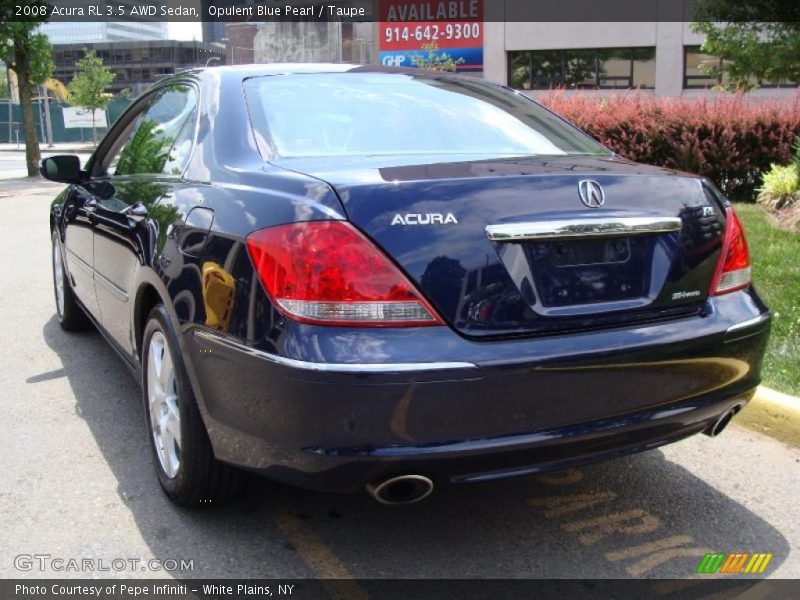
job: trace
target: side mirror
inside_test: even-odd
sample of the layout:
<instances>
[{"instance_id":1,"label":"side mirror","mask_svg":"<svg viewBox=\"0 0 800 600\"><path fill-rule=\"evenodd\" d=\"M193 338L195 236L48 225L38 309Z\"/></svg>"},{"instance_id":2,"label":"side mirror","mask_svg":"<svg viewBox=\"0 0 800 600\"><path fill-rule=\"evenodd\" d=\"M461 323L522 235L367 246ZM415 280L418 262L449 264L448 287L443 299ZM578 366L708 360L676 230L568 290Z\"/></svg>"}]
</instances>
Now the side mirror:
<instances>
[{"instance_id":1,"label":"side mirror","mask_svg":"<svg viewBox=\"0 0 800 600\"><path fill-rule=\"evenodd\" d=\"M40 170L41 175L47 179L52 181L71 184L82 182L83 176L80 167L80 160L78 156L72 155L58 155L42 159Z\"/></svg>"}]
</instances>

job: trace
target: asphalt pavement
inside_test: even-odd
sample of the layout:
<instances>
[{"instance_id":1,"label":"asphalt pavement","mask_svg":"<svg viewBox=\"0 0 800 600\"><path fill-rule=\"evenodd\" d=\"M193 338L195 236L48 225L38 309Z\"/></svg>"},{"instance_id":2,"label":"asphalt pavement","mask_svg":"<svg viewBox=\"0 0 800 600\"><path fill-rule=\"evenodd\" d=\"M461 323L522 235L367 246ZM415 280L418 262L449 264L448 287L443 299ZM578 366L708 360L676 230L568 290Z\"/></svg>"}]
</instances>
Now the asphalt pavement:
<instances>
[{"instance_id":1,"label":"asphalt pavement","mask_svg":"<svg viewBox=\"0 0 800 600\"><path fill-rule=\"evenodd\" d=\"M766 576L800 578L800 520L798 514L800 451L734 425L716 439L700 436L647 453L554 474L466 486L443 486L423 503L401 508L385 508L364 494L339 496L314 493L254 479L238 498L229 503L191 511L173 507L162 494L152 470L138 383L96 331L70 335L61 331L54 315L47 208L60 186L37 180L0 180L0 261L4 267L0 300L0 393L3 417L0 421L0 577L89 577L105 573L66 570L53 560L88 559L95 570L110 566L112 576L177 577L473 578L690 577L706 552L772 552ZM355 581L348 597L368 597ZM50 558L25 560L38 554Z\"/></svg>"}]
</instances>

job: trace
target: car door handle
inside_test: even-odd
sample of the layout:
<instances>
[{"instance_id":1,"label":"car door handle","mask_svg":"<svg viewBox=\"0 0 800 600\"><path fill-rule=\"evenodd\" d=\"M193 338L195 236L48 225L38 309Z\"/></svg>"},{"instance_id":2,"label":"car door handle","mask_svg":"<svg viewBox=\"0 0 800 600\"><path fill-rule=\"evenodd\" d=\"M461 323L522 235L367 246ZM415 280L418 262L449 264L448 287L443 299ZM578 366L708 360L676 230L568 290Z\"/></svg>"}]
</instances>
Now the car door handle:
<instances>
[{"instance_id":1,"label":"car door handle","mask_svg":"<svg viewBox=\"0 0 800 600\"><path fill-rule=\"evenodd\" d=\"M82 208L89 212L94 212L98 206L98 201L94 198L89 198L83 201Z\"/></svg>"},{"instance_id":2,"label":"car door handle","mask_svg":"<svg viewBox=\"0 0 800 600\"><path fill-rule=\"evenodd\" d=\"M596 238L677 232L681 230L683 221L679 218L661 217L606 217L602 218L582 218L488 225L485 229L486 235L493 242L516 242L534 240L581 238Z\"/></svg>"}]
</instances>

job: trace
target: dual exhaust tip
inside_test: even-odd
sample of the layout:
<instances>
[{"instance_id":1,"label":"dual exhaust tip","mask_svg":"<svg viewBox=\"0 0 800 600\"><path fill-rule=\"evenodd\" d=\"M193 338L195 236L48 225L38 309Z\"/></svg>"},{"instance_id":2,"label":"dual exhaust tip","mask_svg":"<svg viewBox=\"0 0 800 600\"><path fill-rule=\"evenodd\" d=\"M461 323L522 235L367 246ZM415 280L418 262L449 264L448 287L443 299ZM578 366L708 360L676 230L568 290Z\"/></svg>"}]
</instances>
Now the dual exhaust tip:
<instances>
[{"instance_id":1,"label":"dual exhaust tip","mask_svg":"<svg viewBox=\"0 0 800 600\"><path fill-rule=\"evenodd\" d=\"M744 404L737 404L720 415L714 423L702 432L711 437L716 437L729 425L733 417L743 408Z\"/></svg>"},{"instance_id":2,"label":"dual exhaust tip","mask_svg":"<svg viewBox=\"0 0 800 600\"><path fill-rule=\"evenodd\" d=\"M428 497L434 489L433 481L427 477L420 475L400 475L375 484L367 484L366 491L378 502L385 505L406 505L418 502Z\"/></svg>"}]
</instances>

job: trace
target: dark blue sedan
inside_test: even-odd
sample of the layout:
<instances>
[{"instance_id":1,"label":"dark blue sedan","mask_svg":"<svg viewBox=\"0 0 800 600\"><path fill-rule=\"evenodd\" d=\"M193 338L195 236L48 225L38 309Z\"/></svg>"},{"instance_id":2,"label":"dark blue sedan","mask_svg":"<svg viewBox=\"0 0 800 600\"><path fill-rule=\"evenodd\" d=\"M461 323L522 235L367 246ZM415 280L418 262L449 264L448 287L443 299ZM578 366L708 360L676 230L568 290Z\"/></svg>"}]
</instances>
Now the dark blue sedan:
<instances>
[{"instance_id":1,"label":"dark blue sedan","mask_svg":"<svg viewBox=\"0 0 800 600\"><path fill-rule=\"evenodd\" d=\"M66 331L95 325L141 379L146 424L159 480L170 499L184 506L220 499L234 491L244 470L312 489L347 492L366 488L382 504L420 501L440 482L468 483L542 472L654 448L696 433L718 434L754 394L769 331L769 313L751 285L748 249L742 227L730 205L712 183L697 176L636 164L613 154L576 128L519 93L472 78L417 71L334 65L271 65L195 70L163 80L133 103L82 168L75 156L48 157L41 166L45 177L69 184L51 205L52 255L57 316Z\"/></svg>"}]
</instances>

